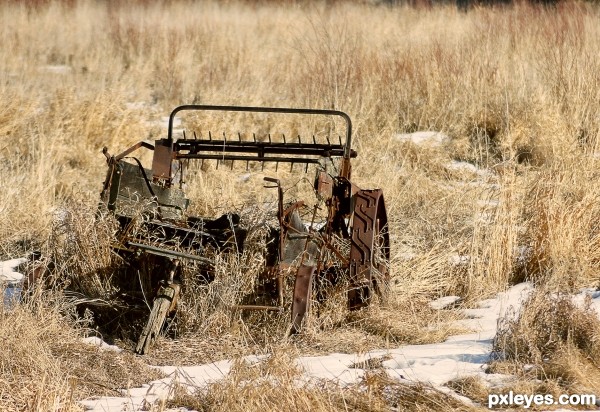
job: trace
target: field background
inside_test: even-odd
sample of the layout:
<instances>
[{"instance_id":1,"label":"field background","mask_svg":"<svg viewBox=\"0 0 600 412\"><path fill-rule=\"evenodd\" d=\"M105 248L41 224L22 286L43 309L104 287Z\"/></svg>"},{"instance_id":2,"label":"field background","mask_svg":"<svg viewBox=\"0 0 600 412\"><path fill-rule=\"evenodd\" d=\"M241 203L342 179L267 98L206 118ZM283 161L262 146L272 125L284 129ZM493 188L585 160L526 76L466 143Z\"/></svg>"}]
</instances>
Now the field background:
<instances>
[{"instance_id":1,"label":"field background","mask_svg":"<svg viewBox=\"0 0 600 412\"><path fill-rule=\"evenodd\" d=\"M281 343L281 335L253 342L244 323L229 317L210 323L204 349L226 338L237 343L216 357L257 351L256 345L290 345L298 351L361 350L383 344L417 343L442 339L450 332L445 319L427 309L427 300L446 295L459 295L466 306L524 279L550 291L597 287L600 258L600 188L598 182L600 107L600 14L595 4L566 1L547 7L518 2L510 6L474 7L463 13L453 5L421 7L375 5L346 2L137 2L2 2L0 11L0 259L23 256L33 250L47 248L57 213L64 209L94 210L105 174L104 145L114 154L138 141L163 137L166 131L160 120L179 104L220 104L341 109L355 121L354 148L360 153L353 165L353 180L360 186L384 188L392 236L393 316L382 308L362 317L354 330L334 326L349 315L330 312L332 326L316 326L305 344ZM79 390L70 377L86 378L65 357L68 345L56 345L56 341L75 343L86 328L64 318L54 298L40 307L0 315L1 336L12 349L24 344L10 330L18 322L32 344L19 351L26 360L16 365L10 355L2 359L2 392L18 394L0 398L7 408L21 409L34 398L40 409L53 410L58 395L65 402L95 393L94 389ZM216 216L228 203L239 204L239 183L209 166L203 181L189 191L196 213ZM441 143L417 144L395 138L397 134L433 129L449 136ZM164 342L164 362L188 355ZM33 393L17 392L27 382ZM79 368L94 370L93 361ZM126 379L112 385L128 386Z\"/></svg>"}]
</instances>

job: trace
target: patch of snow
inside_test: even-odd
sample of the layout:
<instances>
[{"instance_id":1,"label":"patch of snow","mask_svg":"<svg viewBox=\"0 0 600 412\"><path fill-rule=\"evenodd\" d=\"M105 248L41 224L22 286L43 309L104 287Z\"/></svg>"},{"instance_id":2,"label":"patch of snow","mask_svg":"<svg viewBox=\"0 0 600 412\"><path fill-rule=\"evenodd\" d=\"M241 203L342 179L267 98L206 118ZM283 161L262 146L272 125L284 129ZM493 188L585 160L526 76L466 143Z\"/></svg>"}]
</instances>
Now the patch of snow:
<instances>
[{"instance_id":1,"label":"patch of snow","mask_svg":"<svg viewBox=\"0 0 600 412\"><path fill-rule=\"evenodd\" d=\"M584 307L586 300L590 298L590 305L600 316L600 291L596 289L591 288L587 288L580 291L581 292L573 297L573 302L580 307Z\"/></svg>"},{"instance_id":2,"label":"patch of snow","mask_svg":"<svg viewBox=\"0 0 600 412\"><path fill-rule=\"evenodd\" d=\"M466 265L470 262L471 258L471 256L467 255L453 255L448 257L448 263L453 266L461 266Z\"/></svg>"},{"instance_id":3,"label":"patch of snow","mask_svg":"<svg viewBox=\"0 0 600 412\"><path fill-rule=\"evenodd\" d=\"M410 142L417 145L440 146L450 141L449 136L441 132L433 131L418 131L413 133L395 134L392 138L397 141L402 142Z\"/></svg>"},{"instance_id":4,"label":"patch of snow","mask_svg":"<svg viewBox=\"0 0 600 412\"><path fill-rule=\"evenodd\" d=\"M117 346L108 344L98 337L86 337L88 338L83 338L82 341L91 345L98 346L100 349L113 351L118 352L122 352L122 349Z\"/></svg>"},{"instance_id":5,"label":"patch of snow","mask_svg":"<svg viewBox=\"0 0 600 412\"><path fill-rule=\"evenodd\" d=\"M468 162L462 161L458 161L454 160L444 165L447 169L459 172L464 172L471 173L484 178L492 176L494 174L489 170L480 168L473 164Z\"/></svg>"},{"instance_id":6,"label":"patch of snow","mask_svg":"<svg viewBox=\"0 0 600 412\"><path fill-rule=\"evenodd\" d=\"M70 66L66 65L46 65L40 67L39 70L40 71L48 73L56 74L60 74L62 75L71 73L74 69Z\"/></svg>"},{"instance_id":7,"label":"patch of snow","mask_svg":"<svg viewBox=\"0 0 600 412\"><path fill-rule=\"evenodd\" d=\"M458 296L444 296L430 302L429 301L429 306L433 309L439 310L444 309L453 305L459 302L462 299Z\"/></svg>"},{"instance_id":8,"label":"patch of snow","mask_svg":"<svg viewBox=\"0 0 600 412\"><path fill-rule=\"evenodd\" d=\"M481 377L490 385L500 385L502 381L507 379L506 375L485 374L491 356L492 340L496 333L497 321L512 306L518 307L533 289L530 283L523 283L512 287L495 298L482 301L476 308L467 309L463 312L471 319L457 321L458 326L474 330L470 333L451 337L442 343L423 345L406 345L395 349L371 351L363 354L346 354L334 353L329 355L300 357L295 361L304 371L304 379L310 382L328 378L342 386L358 382L364 374L365 370L355 367L370 359L382 359L382 366L389 376L404 380L426 382L446 391L441 385L456 378L475 375ZM141 410L156 401L168 397L175 381L194 390L227 377L231 369L233 363L230 359L198 366L179 367L169 366L160 368L168 377L137 388L125 390L122 397L106 397L87 400L80 403L88 410L95 411L122 411ZM243 359L249 362L259 362L266 357L250 356Z\"/></svg>"},{"instance_id":9,"label":"patch of snow","mask_svg":"<svg viewBox=\"0 0 600 412\"><path fill-rule=\"evenodd\" d=\"M3 285L3 304L4 310L10 310L20 301L22 289L22 284L24 276L15 270L20 266L28 261L24 258L18 258L0 262L0 291Z\"/></svg>"},{"instance_id":10,"label":"patch of snow","mask_svg":"<svg viewBox=\"0 0 600 412\"><path fill-rule=\"evenodd\" d=\"M13 259L2 262L0 262L0 282L4 283L5 282L11 284L18 283L23 279L23 275L14 270L19 266L27 262L27 258L16 258L18 259Z\"/></svg>"}]
</instances>

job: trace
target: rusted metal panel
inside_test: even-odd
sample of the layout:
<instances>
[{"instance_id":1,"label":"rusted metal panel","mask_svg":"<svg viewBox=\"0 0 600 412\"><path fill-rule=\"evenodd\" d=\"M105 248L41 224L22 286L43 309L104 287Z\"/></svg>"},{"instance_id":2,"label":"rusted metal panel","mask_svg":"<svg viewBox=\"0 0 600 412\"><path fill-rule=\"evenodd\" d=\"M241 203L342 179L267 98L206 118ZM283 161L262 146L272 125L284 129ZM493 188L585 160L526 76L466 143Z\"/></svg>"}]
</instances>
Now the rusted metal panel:
<instances>
[{"instance_id":1,"label":"rusted metal panel","mask_svg":"<svg viewBox=\"0 0 600 412\"><path fill-rule=\"evenodd\" d=\"M373 269L381 271L386 269L374 259L377 253L382 253L389 261L389 237L387 233L387 216L381 188L372 190L359 190L354 197L354 204L349 269L350 277L353 287L349 293L349 306L354 309L368 304L374 284L373 279Z\"/></svg>"},{"instance_id":2,"label":"rusted metal panel","mask_svg":"<svg viewBox=\"0 0 600 412\"><path fill-rule=\"evenodd\" d=\"M152 166L152 175L154 181L164 181L167 187L170 185L173 178L172 173L172 164L174 157L172 144L167 140L158 140L155 145Z\"/></svg>"},{"instance_id":3,"label":"rusted metal panel","mask_svg":"<svg viewBox=\"0 0 600 412\"><path fill-rule=\"evenodd\" d=\"M292 326L291 333L296 333L300 331L304 317L309 310L311 295L313 279L315 273L316 267L314 266L301 265L297 270L295 280L292 307Z\"/></svg>"}]
</instances>

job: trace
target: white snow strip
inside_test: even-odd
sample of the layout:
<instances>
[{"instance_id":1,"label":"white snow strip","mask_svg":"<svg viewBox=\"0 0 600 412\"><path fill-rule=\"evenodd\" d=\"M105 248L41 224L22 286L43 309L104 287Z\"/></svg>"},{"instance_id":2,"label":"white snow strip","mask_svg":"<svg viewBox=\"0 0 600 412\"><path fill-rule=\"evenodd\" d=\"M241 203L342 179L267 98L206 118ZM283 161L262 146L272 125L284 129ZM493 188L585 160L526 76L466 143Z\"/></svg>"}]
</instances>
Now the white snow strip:
<instances>
[{"instance_id":1,"label":"white snow strip","mask_svg":"<svg viewBox=\"0 0 600 412\"><path fill-rule=\"evenodd\" d=\"M447 169L459 172L464 172L474 174L482 178L487 178L493 176L493 173L489 170L480 168L473 164L468 162L462 161L458 161L454 160L444 165Z\"/></svg>"},{"instance_id":2,"label":"white snow strip","mask_svg":"<svg viewBox=\"0 0 600 412\"><path fill-rule=\"evenodd\" d=\"M436 131L418 131L413 133L395 134L392 138L397 141L402 142L410 142L416 145L431 146L440 146L446 143L450 140L446 134Z\"/></svg>"},{"instance_id":3,"label":"white snow strip","mask_svg":"<svg viewBox=\"0 0 600 412\"><path fill-rule=\"evenodd\" d=\"M18 259L13 259L2 262L0 262L0 282L15 283L19 282L23 279L23 274L16 272L15 269L20 265L28 261L24 258L16 258Z\"/></svg>"},{"instance_id":4,"label":"white snow strip","mask_svg":"<svg viewBox=\"0 0 600 412\"><path fill-rule=\"evenodd\" d=\"M381 358L384 370L392 377L424 382L438 386L458 377L473 375L484 376L484 370L491 354L492 340L496 332L497 319L505 314L510 306L518 307L533 289L532 284L524 283L512 287L495 298L482 301L477 307L463 311L470 318L457 322L460 326L473 330L472 333L454 336L441 343L425 345L407 345L395 349L370 351L364 354L345 354L335 353L323 356L301 357L297 359L297 363L304 371L306 381L324 379L332 380L342 386L358 382L364 375L364 370L356 367L368 359ZM111 397L92 399L81 402L87 410L109 412L138 411L159 399L167 398L175 382L193 389L201 388L227 377L231 369L233 363L230 359L198 366L180 367L169 366L160 368L168 377L143 386L125 391L123 397ZM248 362L260 362L264 357L250 356L243 359ZM506 377L498 375L491 380L500 381Z\"/></svg>"},{"instance_id":5,"label":"white snow strip","mask_svg":"<svg viewBox=\"0 0 600 412\"><path fill-rule=\"evenodd\" d=\"M83 338L82 341L91 345L98 346L100 349L113 351L118 352L122 352L122 349L117 346L108 344L98 337L86 337L88 338Z\"/></svg>"},{"instance_id":6,"label":"white snow strip","mask_svg":"<svg viewBox=\"0 0 600 412\"><path fill-rule=\"evenodd\" d=\"M590 289L584 289L578 294L573 297L573 302L580 307L583 307L587 299L590 299L590 307L593 308L600 316L600 292L599 290L588 288Z\"/></svg>"}]
</instances>

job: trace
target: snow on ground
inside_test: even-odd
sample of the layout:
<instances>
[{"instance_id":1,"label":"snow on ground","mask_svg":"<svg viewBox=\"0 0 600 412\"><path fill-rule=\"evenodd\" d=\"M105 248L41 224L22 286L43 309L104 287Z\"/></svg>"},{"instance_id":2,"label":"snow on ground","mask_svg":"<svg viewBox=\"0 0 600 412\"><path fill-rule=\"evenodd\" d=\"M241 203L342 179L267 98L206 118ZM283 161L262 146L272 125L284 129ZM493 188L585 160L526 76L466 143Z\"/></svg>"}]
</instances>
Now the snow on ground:
<instances>
[{"instance_id":1,"label":"snow on ground","mask_svg":"<svg viewBox=\"0 0 600 412\"><path fill-rule=\"evenodd\" d=\"M117 346L108 344L98 337L88 337L83 339L83 342L99 347L101 349L114 351L119 353L123 350Z\"/></svg>"},{"instance_id":2,"label":"snow on ground","mask_svg":"<svg viewBox=\"0 0 600 412\"><path fill-rule=\"evenodd\" d=\"M23 275L15 270L28 260L24 258L19 258L1 262L0 263L0 291L3 287L3 308L11 308L20 298Z\"/></svg>"},{"instance_id":3,"label":"snow on ground","mask_svg":"<svg viewBox=\"0 0 600 412\"><path fill-rule=\"evenodd\" d=\"M446 143L450 140L448 136L442 132L434 131L416 131L418 132L396 134L391 137L395 140L399 142L410 142L416 145L435 146L440 146Z\"/></svg>"},{"instance_id":4,"label":"snow on ground","mask_svg":"<svg viewBox=\"0 0 600 412\"><path fill-rule=\"evenodd\" d=\"M13 259L2 262L0 262L0 282L14 283L22 281L23 275L15 270L18 266L25 263L28 260L24 258L16 258L18 259Z\"/></svg>"},{"instance_id":5,"label":"snow on ground","mask_svg":"<svg viewBox=\"0 0 600 412\"><path fill-rule=\"evenodd\" d=\"M408 345L393 349L376 350L361 354L347 354L335 353L321 356L299 357L296 362L305 372L306 380L327 379L337 382L341 386L358 382L366 371L355 367L370 359L381 359L383 368L391 377L425 382L438 386L456 378L471 375L483 375L485 366L490 357L492 340L496 332L497 319L504 314L509 307L518 305L533 289L529 282L514 286L494 299L483 300L476 308L463 310L468 318L460 321L458 325L474 332L453 336L441 343L424 345ZM197 366L179 367L168 366L160 368L168 377L137 388L124 391L123 397L106 397L88 400L81 402L87 410L113 412L129 410L141 410L144 406L168 395L173 383L176 382L194 389L202 388L227 376L232 366L232 361L226 360ZM244 359L250 362L258 362L261 358L251 356ZM502 380L502 376L489 376L490 380Z\"/></svg>"},{"instance_id":6,"label":"snow on ground","mask_svg":"<svg viewBox=\"0 0 600 412\"><path fill-rule=\"evenodd\" d=\"M300 357L297 361L307 381L326 379L336 382L342 386L358 382L366 372L358 366L364 365L371 359L377 359L390 377L428 383L448 392L440 386L449 381L460 377L478 375L493 385L500 383L506 376L485 373L486 364L490 359L492 344L497 328L497 320L506 314L510 307L518 308L533 289L531 283L523 283L514 286L494 298L481 301L477 307L463 310L466 319L458 320L456 325L472 332L453 336L441 343L421 345L407 345L392 349L375 350L362 354L349 354L333 353L328 355ZM170 396L175 383L194 389L202 388L228 376L233 364L230 359L201 365L182 367L167 366L158 368L169 376L160 380L154 381L137 388L123 389L121 397L98 397L81 401L82 406L88 411L116 412L145 410L156 401ZM15 259L0 263L0 280L18 285L22 277L15 269L21 264L25 263L25 259ZM589 299L593 308L600 314L600 291L585 289L573 298L577 304L583 304ZM454 296L437 299L431 303L432 307L442 309L455 303L460 298ZM86 338L86 342L107 350L121 350L116 347L108 345L97 338ZM249 356L244 358L245 362L254 363L262 361L264 356Z\"/></svg>"}]
</instances>

